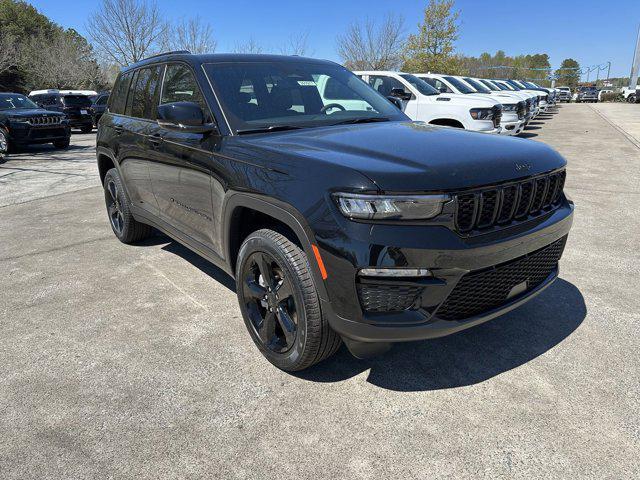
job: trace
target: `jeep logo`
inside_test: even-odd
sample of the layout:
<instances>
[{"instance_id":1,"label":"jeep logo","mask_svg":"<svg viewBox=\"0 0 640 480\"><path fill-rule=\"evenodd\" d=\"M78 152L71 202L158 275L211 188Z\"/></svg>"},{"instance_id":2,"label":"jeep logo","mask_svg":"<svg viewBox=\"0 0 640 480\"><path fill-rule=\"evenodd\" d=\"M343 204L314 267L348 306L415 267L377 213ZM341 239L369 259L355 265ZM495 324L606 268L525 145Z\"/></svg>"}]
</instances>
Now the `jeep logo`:
<instances>
[{"instance_id":1,"label":"jeep logo","mask_svg":"<svg viewBox=\"0 0 640 480\"><path fill-rule=\"evenodd\" d=\"M516 163L515 166L516 171L527 171L531 169L532 165L529 163Z\"/></svg>"}]
</instances>

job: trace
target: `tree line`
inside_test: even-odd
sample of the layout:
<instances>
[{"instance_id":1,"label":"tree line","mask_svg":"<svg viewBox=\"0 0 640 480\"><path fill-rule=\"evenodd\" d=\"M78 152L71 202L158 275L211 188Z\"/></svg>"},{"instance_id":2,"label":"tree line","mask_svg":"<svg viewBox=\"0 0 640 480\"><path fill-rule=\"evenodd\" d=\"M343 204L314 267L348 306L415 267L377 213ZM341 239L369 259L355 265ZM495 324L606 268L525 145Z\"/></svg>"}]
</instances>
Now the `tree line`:
<instances>
[{"instance_id":1,"label":"tree line","mask_svg":"<svg viewBox=\"0 0 640 480\"><path fill-rule=\"evenodd\" d=\"M121 68L154 54L169 50L188 50L194 53L214 53L217 47L212 27L199 17L183 18L169 23L154 0L100 0L85 24L88 40L72 29L63 29L23 0L0 0L0 89L24 92L36 88L84 88L98 90L108 88ZM368 19L352 24L336 38L336 51L346 67L355 70L401 70L409 72L431 72L489 77L506 77L535 80L544 83L554 73L560 85L576 86L580 80L580 66L574 59L565 59L558 70L552 73L548 55L544 53L510 56L501 50L494 54L484 53L478 57L466 56L456 51L455 45L460 33L460 12L455 10L455 0L428 0L422 19L415 32L407 34L403 17L389 13L379 22ZM274 53L302 55L313 55L308 46L308 34L304 32L292 35ZM240 53L264 53L275 49L266 48L250 36L245 41L234 46L233 51Z\"/></svg>"}]
</instances>

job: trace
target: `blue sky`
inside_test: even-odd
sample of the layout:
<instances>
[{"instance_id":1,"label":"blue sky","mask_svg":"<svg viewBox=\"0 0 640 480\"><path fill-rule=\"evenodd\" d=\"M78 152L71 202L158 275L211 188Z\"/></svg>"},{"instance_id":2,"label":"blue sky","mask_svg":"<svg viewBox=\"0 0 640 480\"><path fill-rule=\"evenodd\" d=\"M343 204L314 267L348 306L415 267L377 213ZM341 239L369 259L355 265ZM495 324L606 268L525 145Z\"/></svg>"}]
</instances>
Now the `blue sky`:
<instances>
[{"instance_id":1,"label":"blue sky","mask_svg":"<svg viewBox=\"0 0 640 480\"><path fill-rule=\"evenodd\" d=\"M544 52L549 54L555 69L565 57L574 57L583 67L612 62L611 76L625 76L629 74L640 16L640 2L636 0L619 0L613 3L591 0L521 1L457 0L456 8L461 11L461 34L456 50L469 55L478 55L484 51L494 52L500 48L510 55ZM390 10L403 15L407 33L415 32L427 0L327 0L319 1L297 0L272 0L268 2L257 0L158 0L159 5L168 18L198 15L211 24L218 42L218 52L231 51L234 46L252 37L268 50L277 52L290 35L308 32L309 46L314 56L338 61L335 49L335 37L351 23L367 18L380 19ZM64 27L72 27L84 34L86 17L96 8L97 1L59 0L32 0L32 5Z\"/></svg>"}]
</instances>

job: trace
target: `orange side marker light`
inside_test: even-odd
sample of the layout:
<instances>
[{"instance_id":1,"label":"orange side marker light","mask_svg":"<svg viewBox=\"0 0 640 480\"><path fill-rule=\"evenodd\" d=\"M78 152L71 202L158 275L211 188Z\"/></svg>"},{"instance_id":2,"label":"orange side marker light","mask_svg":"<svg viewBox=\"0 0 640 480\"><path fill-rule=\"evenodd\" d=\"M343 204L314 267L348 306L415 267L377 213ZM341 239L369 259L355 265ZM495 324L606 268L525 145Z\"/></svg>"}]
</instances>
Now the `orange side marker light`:
<instances>
[{"instance_id":1,"label":"orange side marker light","mask_svg":"<svg viewBox=\"0 0 640 480\"><path fill-rule=\"evenodd\" d=\"M312 244L312 248L318 265L321 273L322 279L325 280L327 279L328 275L320 254L319 250L317 246Z\"/></svg>"}]
</instances>

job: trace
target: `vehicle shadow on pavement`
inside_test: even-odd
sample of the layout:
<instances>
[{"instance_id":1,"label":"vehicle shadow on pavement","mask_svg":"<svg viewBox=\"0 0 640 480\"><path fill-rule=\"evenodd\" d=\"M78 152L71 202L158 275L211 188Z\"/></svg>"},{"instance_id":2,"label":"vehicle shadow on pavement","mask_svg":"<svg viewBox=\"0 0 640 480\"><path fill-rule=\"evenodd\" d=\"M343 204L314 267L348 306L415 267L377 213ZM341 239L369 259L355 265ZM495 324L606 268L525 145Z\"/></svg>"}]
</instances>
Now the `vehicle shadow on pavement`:
<instances>
[{"instance_id":1,"label":"vehicle shadow on pavement","mask_svg":"<svg viewBox=\"0 0 640 480\"><path fill-rule=\"evenodd\" d=\"M155 233L157 234L144 241L137 244L139 246L149 246L165 244L161 249L178 256L187 261L207 275L233 292L236 293L236 287L235 280L224 271L202 257L181 244L160 233Z\"/></svg>"},{"instance_id":2,"label":"vehicle shadow on pavement","mask_svg":"<svg viewBox=\"0 0 640 480\"><path fill-rule=\"evenodd\" d=\"M537 133L529 132L524 131L526 132L522 132L517 136L520 138L533 138L538 136L539 135Z\"/></svg>"},{"instance_id":3,"label":"vehicle shadow on pavement","mask_svg":"<svg viewBox=\"0 0 640 480\"><path fill-rule=\"evenodd\" d=\"M587 312L583 297L577 287L563 279L559 279L531 302L503 316L471 329L443 338L395 345L391 351L384 355L370 360L358 360L351 356L344 346L334 357L307 370L294 374L300 378L316 382L336 382L345 380L370 369L367 382L379 387L395 391L426 391L467 386L479 383L529 362L559 344L580 326Z\"/></svg>"}]
</instances>

